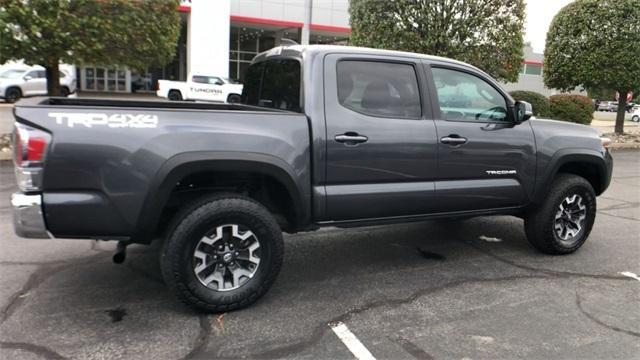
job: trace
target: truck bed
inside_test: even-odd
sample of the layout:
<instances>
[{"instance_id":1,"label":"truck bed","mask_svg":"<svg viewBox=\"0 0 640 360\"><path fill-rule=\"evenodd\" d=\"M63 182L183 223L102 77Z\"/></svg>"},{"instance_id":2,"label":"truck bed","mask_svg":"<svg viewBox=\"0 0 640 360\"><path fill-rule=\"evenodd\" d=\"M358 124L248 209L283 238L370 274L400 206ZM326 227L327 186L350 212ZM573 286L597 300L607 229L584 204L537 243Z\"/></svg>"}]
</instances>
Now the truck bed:
<instances>
[{"instance_id":1,"label":"truck bed","mask_svg":"<svg viewBox=\"0 0 640 360\"><path fill-rule=\"evenodd\" d=\"M132 238L156 225L141 217L143 207L148 215L163 206L156 203L161 188L168 187L169 191L181 180L179 174L181 163L195 164L197 171L215 171L222 161L238 165L245 159L246 168L233 171L251 171L258 158L276 165L295 179L297 190L308 199L310 195L310 139L308 122L305 114L238 104L223 104L165 101L142 101L54 98L26 99L17 104L14 111L17 122L43 130L51 134L52 139L47 151L43 179L43 209L48 228L55 237L87 238Z\"/></svg>"}]
</instances>

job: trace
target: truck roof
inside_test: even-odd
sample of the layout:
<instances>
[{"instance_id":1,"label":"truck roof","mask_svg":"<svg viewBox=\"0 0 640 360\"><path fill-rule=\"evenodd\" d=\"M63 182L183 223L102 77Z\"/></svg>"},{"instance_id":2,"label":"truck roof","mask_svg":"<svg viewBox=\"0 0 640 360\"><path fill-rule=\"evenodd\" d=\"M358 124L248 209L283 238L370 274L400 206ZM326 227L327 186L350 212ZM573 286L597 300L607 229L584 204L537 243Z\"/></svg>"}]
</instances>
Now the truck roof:
<instances>
[{"instance_id":1,"label":"truck roof","mask_svg":"<svg viewBox=\"0 0 640 360\"><path fill-rule=\"evenodd\" d=\"M479 71L483 71L472 65L452 59L438 56L401 51L350 46L332 45L286 45L284 46L274 47L255 56L253 62L263 61L275 56L303 58L307 56L314 57L319 55L323 55L331 53L342 53L367 55L388 56L407 57L417 59L422 59L432 61L445 62L469 67Z\"/></svg>"}]
</instances>

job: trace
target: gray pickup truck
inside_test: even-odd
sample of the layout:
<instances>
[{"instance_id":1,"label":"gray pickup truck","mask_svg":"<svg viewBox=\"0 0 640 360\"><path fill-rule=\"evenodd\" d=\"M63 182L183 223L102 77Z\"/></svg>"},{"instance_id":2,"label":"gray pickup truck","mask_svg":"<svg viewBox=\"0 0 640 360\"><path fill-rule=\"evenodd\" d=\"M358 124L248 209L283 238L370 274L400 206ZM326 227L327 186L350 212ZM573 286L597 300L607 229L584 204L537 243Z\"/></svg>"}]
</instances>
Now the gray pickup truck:
<instances>
[{"instance_id":1,"label":"gray pickup truck","mask_svg":"<svg viewBox=\"0 0 640 360\"><path fill-rule=\"evenodd\" d=\"M203 311L225 311L248 306L266 292L277 276L283 259L283 232L312 231L323 226L347 227L494 214L509 214L525 218L526 235L533 246L546 254L574 253L587 239L596 215L596 198L609 186L613 161L607 149L609 141L587 126L532 118L526 103L514 101L491 77L475 67L454 60L410 53L336 46L291 46L274 48L257 56L247 71L241 104L213 104L52 98L23 100L15 108L15 170L20 191L12 196L15 232L21 237L119 240L115 259L122 262L126 245L164 240L160 261L165 281L181 300Z\"/></svg>"}]
</instances>

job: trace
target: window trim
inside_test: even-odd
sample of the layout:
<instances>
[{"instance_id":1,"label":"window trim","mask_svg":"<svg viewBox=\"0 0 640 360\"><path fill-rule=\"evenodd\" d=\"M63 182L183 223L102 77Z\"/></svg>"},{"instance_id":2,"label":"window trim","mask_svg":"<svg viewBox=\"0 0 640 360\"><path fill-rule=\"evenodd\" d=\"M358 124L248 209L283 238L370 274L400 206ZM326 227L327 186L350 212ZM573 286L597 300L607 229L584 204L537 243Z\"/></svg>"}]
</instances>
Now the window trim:
<instances>
[{"instance_id":1,"label":"window trim","mask_svg":"<svg viewBox=\"0 0 640 360\"><path fill-rule=\"evenodd\" d=\"M463 122L488 124L489 123L515 125L513 110L514 110L514 100L509 96L495 83L493 79L489 78L483 74L461 66L457 66L453 64L448 64L425 62L424 64L428 79L432 100L434 116L437 122L438 121ZM434 68L444 69L461 72L479 78L484 81L496 90L505 100L507 115L507 120L505 121L487 119L482 121L461 119L460 120L443 118L439 103L438 93L436 88L432 70Z\"/></svg>"},{"instance_id":2,"label":"window trim","mask_svg":"<svg viewBox=\"0 0 640 360\"><path fill-rule=\"evenodd\" d=\"M336 80L335 87L337 100L337 104L342 108L370 117L390 119L405 120L423 120L425 115L423 97L423 92L421 84L421 80L417 68L417 63L410 61L406 61L391 59L368 58L354 57L343 57L345 58L340 58L335 61L335 68ZM378 114L371 113L350 107L341 103L338 97L338 84L337 80L338 76L338 67L341 62L349 62L349 61L369 62L393 64L398 65L408 65L412 67L414 72L418 93L418 102L420 106L420 112L417 117L402 116L402 117Z\"/></svg>"}]
</instances>

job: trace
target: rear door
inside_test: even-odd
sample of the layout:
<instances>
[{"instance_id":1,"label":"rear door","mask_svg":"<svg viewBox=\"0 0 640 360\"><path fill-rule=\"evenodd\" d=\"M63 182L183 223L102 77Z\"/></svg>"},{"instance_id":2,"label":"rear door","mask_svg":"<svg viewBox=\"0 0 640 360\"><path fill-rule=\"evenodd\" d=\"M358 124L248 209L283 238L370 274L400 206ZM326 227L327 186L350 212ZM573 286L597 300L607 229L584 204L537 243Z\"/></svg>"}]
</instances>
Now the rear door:
<instances>
[{"instance_id":1,"label":"rear door","mask_svg":"<svg viewBox=\"0 0 640 360\"><path fill-rule=\"evenodd\" d=\"M465 211L518 206L525 203L527 189L533 189L535 174L535 144L532 129L529 122L515 124L512 117L513 104L491 78L470 68L447 64L436 64L425 67L431 90L438 135L438 180L436 186L438 201L443 211Z\"/></svg>"},{"instance_id":2,"label":"rear door","mask_svg":"<svg viewBox=\"0 0 640 360\"><path fill-rule=\"evenodd\" d=\"M326 128L326 212L323 220L351 220L413 215L428 213L434 209L435 184L437 165L437 148L435 128L427 98L423 96L425 79L416 62L411 58L393 57L386 58L339 54L332 54L325 57L324 65L325 81L324 85Z\"/></svg>"}]
</instances>

